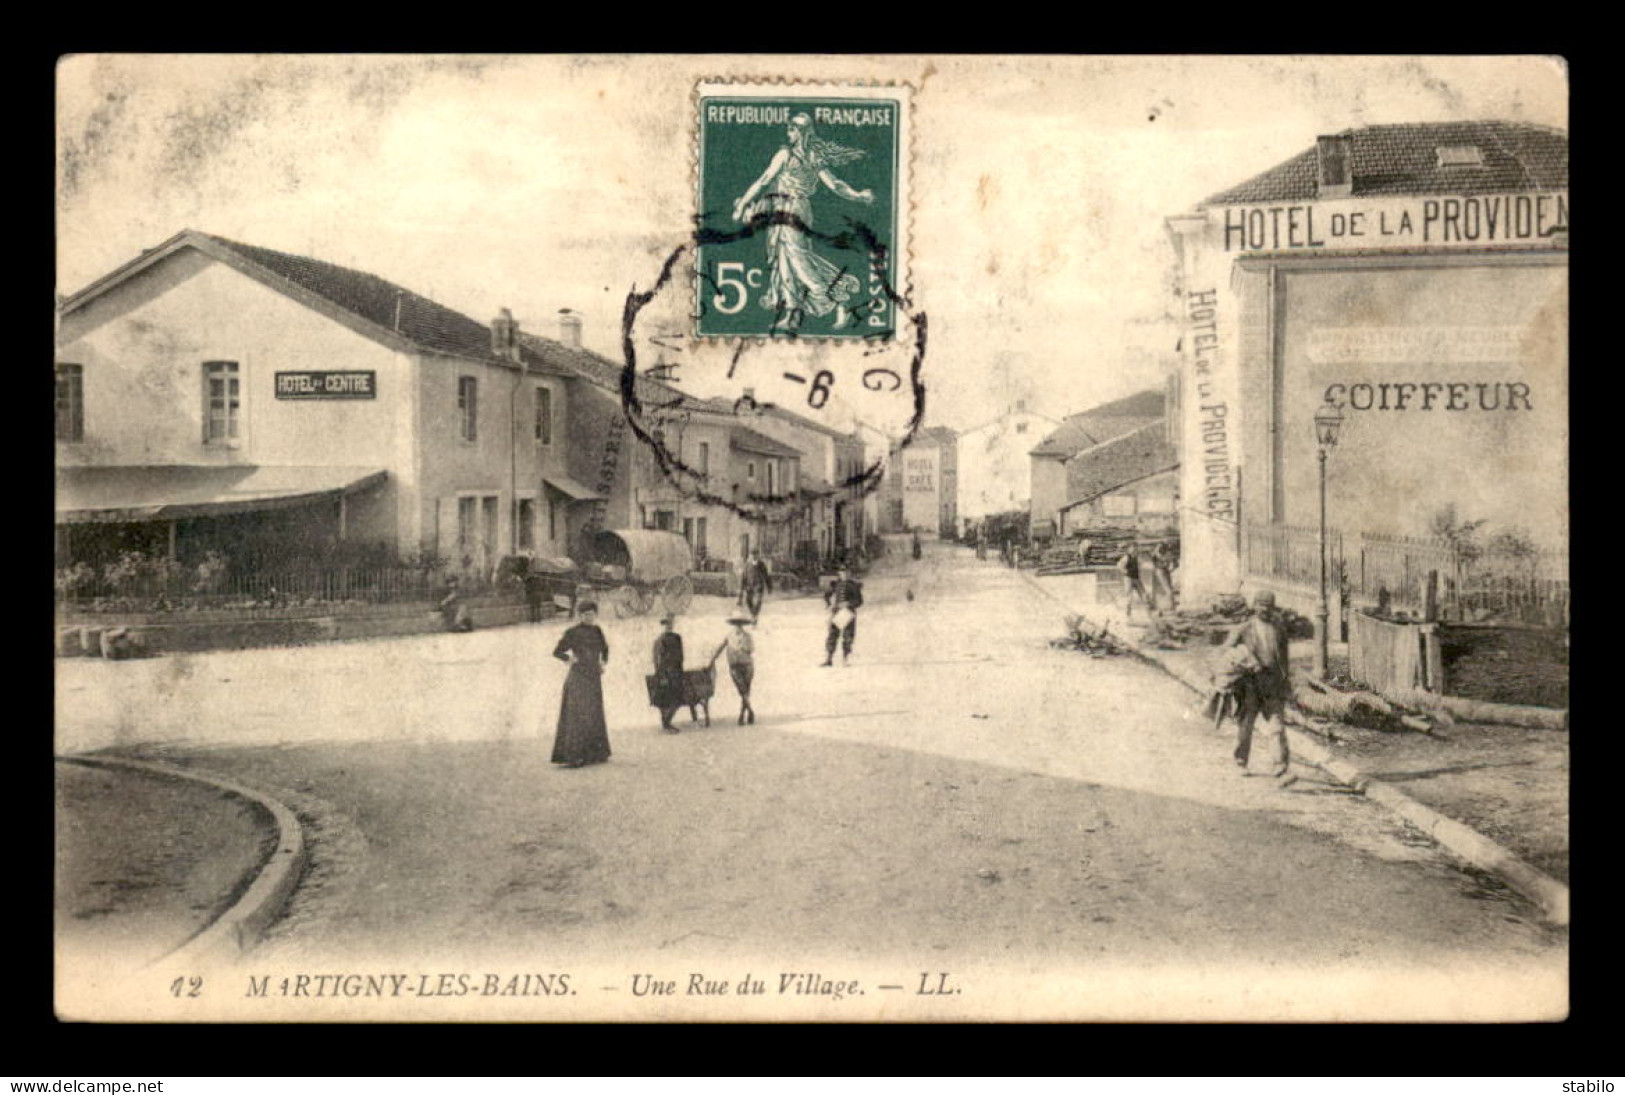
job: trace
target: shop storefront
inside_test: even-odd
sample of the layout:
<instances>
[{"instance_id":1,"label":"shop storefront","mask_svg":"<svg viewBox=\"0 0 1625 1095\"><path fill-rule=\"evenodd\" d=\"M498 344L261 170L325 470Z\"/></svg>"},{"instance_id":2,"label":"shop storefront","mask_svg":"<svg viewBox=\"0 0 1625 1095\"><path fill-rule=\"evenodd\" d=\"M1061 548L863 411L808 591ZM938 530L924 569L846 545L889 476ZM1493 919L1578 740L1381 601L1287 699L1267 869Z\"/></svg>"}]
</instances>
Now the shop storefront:
<instances>
[{"instance_id":1,"label":"shop storefront","mask_svg":"<svg viewBox=\"0 0 1625 1095\"><path fill-rule=\"evenodd\" d=\"M1343 417L1335 447L1327 450L1327 516L1334 584L1369 593L1357 569L1395 545L1433 550L1443 529L1468 528L1479 540L1518 544L1533 553L1561 555L1567 546L1568 210L1566 137L1551 131L1494 123L1373 127L1322 139L1315 149L1167 221L1180 264L1185 326L1176 384L1184 553L1182 574L1190 604L1257 585L1291 596L1318 584L1319 450L1313 417L1329 404Z\"/></svg>"}]
</instances>

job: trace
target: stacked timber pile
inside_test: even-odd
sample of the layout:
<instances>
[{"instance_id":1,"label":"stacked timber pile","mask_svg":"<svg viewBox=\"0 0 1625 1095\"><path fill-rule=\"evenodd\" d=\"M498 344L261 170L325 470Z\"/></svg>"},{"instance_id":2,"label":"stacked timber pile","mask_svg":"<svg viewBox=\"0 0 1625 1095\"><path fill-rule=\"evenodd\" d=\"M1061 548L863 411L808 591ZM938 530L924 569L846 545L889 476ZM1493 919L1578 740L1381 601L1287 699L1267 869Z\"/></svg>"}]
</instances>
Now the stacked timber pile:
<instances>
[{"instance_id":1,"label":"stacked timber pile","mask_svg":"<svg viewBox=\"0 0 1625 1095\"><path fill-rule=\"evenodd\" d=\"M1219 642L1225 634L1247 618L1249 613L1245 600L1237 596L1230 595L1221 598L1205 611L1188 610L1159 614L1152 619L1146 642L1162 649L1176 650L1185 648L1189 645L1206 646Z\"/></svg>"},{"instance_id":2,"label":"stacked timber pile","mask_svg":"<svg viewBox=\"0 0 1625 1095\"><path fill-rule=\"evenodd\" d=\"M1085 565L1099 567L1115 566L1118 560L1136 541L1136 530L1129 528L1100 528L1090 530L1081 541Z\"/></svg>"},{"instance_id":3,"label":"stacked timber pile","mask_svg":"<svg viewBox=\"0 0 1625 1095\"><path fill-rule=\"evenodd\" d=\"M1046 576L1082 573L1085 569L1083 553L1076 544L1068 544L1046 549L1038 559L1036 572L1039 577Z\"/></svg>"},{"instance_id":4,"label":"stacked timber pile","mask_svg":"<svg viewBox=\"0 0 1625 1095\"><path fill-rule=\"evenodd\" d=\"M1055 648L1077 651L1098 658L1123 655L1131 652L1128 644L1111 635L1108 627L1103 626L1098 630L1092 629L1082 617L1071 615L1066 618L1068 633L1066 637L1051 640L1050 645Z\"/></svg>"},{"instance_id":5,"label":"stacked timber pile","mask_svg":"<svg viewBox=\"0 0 1625 1095\"><path fill-rule=\"evenodd\" d=\"M1086 571L1113 568L1125 551L1136 542L1136 530L1124 528L1090 529L1086 534L1053 545L1043 552L1037 563L1039 576L1081 573Z\"/></svg>"},{"instance_id":6,"label":"stacked timber pile","mask_svg":"<svg viewBox=\"0 0 1625 1095\"><path fill-rule=\"evenodd\" d=\"M1405 731L1432 733L1435 725L1451 725L1454 720L1442 710L1411 709L1392 702L1373 692L1354 686L1340 686L1307 675L1294 683L1294 703L1307 718L1300 720L1307 728L1318 730L1329 729L1325 724L1329 720L1364 729L1392 732Z\"/></svg>"}]
</instances>

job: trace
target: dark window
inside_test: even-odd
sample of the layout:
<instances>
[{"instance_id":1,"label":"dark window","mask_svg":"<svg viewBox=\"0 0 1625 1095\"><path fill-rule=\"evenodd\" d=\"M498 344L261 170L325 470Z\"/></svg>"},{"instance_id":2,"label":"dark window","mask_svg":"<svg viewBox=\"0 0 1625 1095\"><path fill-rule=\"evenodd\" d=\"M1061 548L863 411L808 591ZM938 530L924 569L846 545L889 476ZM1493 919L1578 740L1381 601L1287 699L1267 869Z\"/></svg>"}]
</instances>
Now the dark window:
<instances>
[{"instance_id":1,"label":"dark window","mask_svg":"<svg viewBox=\"0 0 1625 1095\"><path fill-rule=\"evenodd\" d=\"M470 376L460 376L458 382L458 407L460 418L462 439L474 442L477 438L477 378Z\"/></svg>"},{"instance_id":2,"label":"dark window","mask_svg":"<svg viewBox=\"0 0 1625 1095\"><path fill-rule=\"evenodd\" d=\"M78 442L83 440L83 370L80 364L57 364L55 370L56 441Z\"/></svg>"},{"instance_id":3,"label":"dark window","mask_svg":"<svg viewBox=\"0 0 1625 1095\"><path fill-rule=\"evenodd\" d=\"M1347 187L1351 185L1351 138L1335 136L1323 136L1318 139L1320 177L1319 182L1322 188Z\"/></svg>"},{"instance_id":4,"label":"dark window","mask_svg":"<svg viewBox=\"0 0 1625 1095\"><path fill-rule=\"evenodd\" d=\"M532 498L521 498L519 502L518 525L518 547L522 550L532 549L535 545L535 528L537 517L537 500Z\"/></svg>"},{"instance_id":5,"label":"dark window","mask_svg":"<svg viewBox=\"0 0 1625 1095\"><path fill-rule=\"evenodd\" d=\"M537 387L536 392L535 440L542 445L550 445L552 436L552 409L551 390L545 387Z\"/></svg>"}]
</instances>

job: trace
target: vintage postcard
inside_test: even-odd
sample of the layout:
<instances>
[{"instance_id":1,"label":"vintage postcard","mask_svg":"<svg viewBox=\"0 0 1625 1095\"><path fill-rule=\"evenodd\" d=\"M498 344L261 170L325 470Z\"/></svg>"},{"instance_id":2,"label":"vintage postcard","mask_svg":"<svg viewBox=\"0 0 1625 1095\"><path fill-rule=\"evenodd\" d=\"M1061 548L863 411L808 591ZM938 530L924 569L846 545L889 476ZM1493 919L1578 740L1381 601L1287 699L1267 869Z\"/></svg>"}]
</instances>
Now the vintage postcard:
<instances>
[{"instance_id":1,"label":"vintage postcard","mask_svg":"<svg viewBox=\"0 0 1625 1095\"><path fill-rule=\"evenodd\" d=\"M1556 57L84 55L58 64L55 402L55 1011L83 1021L1559 1021L1568 1014L1568 80Z\"/></svg>"}]
</instances>

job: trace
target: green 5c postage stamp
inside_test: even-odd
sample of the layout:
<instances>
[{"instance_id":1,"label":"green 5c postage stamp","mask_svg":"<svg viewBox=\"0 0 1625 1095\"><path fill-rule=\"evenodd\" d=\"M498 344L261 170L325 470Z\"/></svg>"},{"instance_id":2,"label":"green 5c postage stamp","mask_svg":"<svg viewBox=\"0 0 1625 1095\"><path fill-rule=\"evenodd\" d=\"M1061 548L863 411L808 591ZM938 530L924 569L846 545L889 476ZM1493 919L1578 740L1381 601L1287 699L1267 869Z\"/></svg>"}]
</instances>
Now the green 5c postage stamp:
<instances>
[{"instance_id":1,"label":"green 5c postage stamp","mask_svg":"<svg viewBox=\"0 0 1625 1095\"><path fill-rule=\"evenodd\" d=\"M718 81L698 85L697 196L696 335L700 337L890 339L896 333L899 308L906 291L910 87Z\"/></svg>"}]
</instances>

